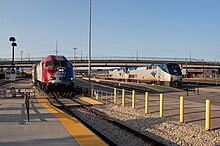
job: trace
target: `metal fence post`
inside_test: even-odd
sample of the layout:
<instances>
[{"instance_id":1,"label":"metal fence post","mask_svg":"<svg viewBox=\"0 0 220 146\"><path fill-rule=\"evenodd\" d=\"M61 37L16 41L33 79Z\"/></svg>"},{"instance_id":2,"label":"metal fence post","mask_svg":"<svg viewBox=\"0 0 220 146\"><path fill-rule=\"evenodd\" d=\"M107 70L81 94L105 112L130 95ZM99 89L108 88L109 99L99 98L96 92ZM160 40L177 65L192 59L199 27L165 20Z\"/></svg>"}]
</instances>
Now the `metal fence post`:
<instances>
[{"instance_id":1,"label":"metal fence post","mask_svg":"<svg viewBox=\"0 0 220 146\"><path fill-rule=\"evenodd\" d=\"M160 94L160 117L163 117L163 109L164 99L164 95L162 94Z\"/></svg>"},{"instance_id":2,"label":"metal fence post","mask_svg":"<svg viewBox=\"0 0 220 146\"><path fill-rule=\"evenodd\" d=\"M124 108L125 104L125 91L126 90L122 89L122 105Z\"/></svg>"},{"instance_id":3,"label":"metal fence post","mask_svg":"<svg viewBox=\"0 0 220 146\"><path fill-rule=\"evenodd\" d=\"M117 88L114 88L114 104L116 104L117 100Z\"/></svg>"},{"instance_id":4,"label":"metal fence post","mask_svg":"<svg viewBox=\"0 0 220 146\"><path fill-rule=\"evenodd\" d=\"M148 92L145 92L145 113L149 114L147 113L149 113L149 96Z\"/></svg>"},{"instance_id":5,"label":"metal fence post","mask_svg":"<svg viewBox=\"0 0 220 146\"><path fill-rule=\"evenodd\" d=\"M180 122L183 123L184 121L184 97L182 95L180 98Z\"/></svg>"},{"instance_id":6,"label":"metal fence post","mask_svg":"<svg viewBox=\"0 0 220 146\"><path fill-rule=\"evenodd\" d=\"M206 100L206 118L205 129L206 131L210 130L210 113L211 107L210 100Z\"/></svg>"},{"instance_id":7,"label":"metal fence post","mask_svg":"<svg viewBox=\"0 0 220 146\"><path fill-rule=\"evenodd\" d=\"M133 90L132 93L132 109L135 109L135 90Z\"/></svg>"}]
</instances>

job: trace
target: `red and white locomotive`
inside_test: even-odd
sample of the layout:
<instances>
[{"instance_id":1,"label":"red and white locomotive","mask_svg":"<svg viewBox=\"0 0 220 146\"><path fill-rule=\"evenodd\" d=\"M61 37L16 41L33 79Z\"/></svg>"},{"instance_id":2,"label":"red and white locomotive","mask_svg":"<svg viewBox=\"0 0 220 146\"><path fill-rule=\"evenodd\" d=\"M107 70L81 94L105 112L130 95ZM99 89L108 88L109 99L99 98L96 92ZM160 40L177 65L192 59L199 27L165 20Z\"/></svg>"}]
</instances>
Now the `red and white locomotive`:
<instances>
[{"instance_id":1,"label":"red and white locomotive","mask_svg":"<svg viewBox=\"0 0 220 146\"><path fill-rule=\"evenodd\" d=\"M48 91L54 91L54 90L59 92L59 91L63 92L64 91L68 91L73 90L74 86L73 80L74 74L73 67L72 69L72 64L63 56L50 55L44 59L40 62L36 64L33 66L32 75L32 79L33 83L42 89Z\"/></svg>"}]
</instances>

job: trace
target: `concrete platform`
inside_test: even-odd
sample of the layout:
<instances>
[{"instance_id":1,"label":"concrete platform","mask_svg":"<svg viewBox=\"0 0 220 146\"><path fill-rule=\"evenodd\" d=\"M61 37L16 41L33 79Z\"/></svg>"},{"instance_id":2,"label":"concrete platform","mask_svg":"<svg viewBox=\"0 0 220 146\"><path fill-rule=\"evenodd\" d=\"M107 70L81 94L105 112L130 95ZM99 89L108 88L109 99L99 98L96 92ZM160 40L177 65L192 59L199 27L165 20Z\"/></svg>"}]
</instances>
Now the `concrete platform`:
<instances>
[{"instance_id":1,"label":"concrete platform","mask_svg":"<svg viewBox=\"0 0 220 146\"><path fill-rule=\"evenodd\" d=\"M67 115L61 111L51 106L46 99L42 98L43 99L31 99L30 106L30 122L27 121L26 109L24 99L22 98L1 98L0 101L0 145L18 146L19 145L35 145L46 146L50 145L57 146L63 145L65 146L72 145L70 146L87 145L107 145L89 130L78 121L75 119Z\"/></svg>"}]
</instances>

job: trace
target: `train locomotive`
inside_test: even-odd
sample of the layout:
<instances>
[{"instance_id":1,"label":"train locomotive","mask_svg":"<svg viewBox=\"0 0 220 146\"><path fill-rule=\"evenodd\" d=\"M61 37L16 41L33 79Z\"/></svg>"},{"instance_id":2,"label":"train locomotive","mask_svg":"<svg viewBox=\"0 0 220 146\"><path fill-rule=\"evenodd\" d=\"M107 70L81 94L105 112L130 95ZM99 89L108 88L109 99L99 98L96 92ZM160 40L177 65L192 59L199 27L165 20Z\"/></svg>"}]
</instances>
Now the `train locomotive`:
<instances>
[{"instance_id":1,"label":"train locomotive","mask_svg":"<svg viewBox=\"0 0 220 146\"><path fill-rule=\"evenodd\" d=\"M74 76L74 71L72 67L72 64L63 56L50 55L48 56L40 62L34 65L32 71L32 79L33 83L39 87L41 89L47 91L55 91L60 93L69 92L73 92L74 88L73 78Z\"/></svg>"},{"instance_id":2,"label":"train locomotive","mask_svg":"<svg viewBox=\"0 0 220 146\"><path fill-rule=\"evenodd\" d=\"M178 64L172 63L168 63L166 64L154 64L147 66L138 67L122 68L116 69L112 71L109 72L109 79L117 80L132 81L139 82L143 82L155 84L170 86L180 87L182 84L182 73L180 68Z\"/></svg>"}]
</instances>

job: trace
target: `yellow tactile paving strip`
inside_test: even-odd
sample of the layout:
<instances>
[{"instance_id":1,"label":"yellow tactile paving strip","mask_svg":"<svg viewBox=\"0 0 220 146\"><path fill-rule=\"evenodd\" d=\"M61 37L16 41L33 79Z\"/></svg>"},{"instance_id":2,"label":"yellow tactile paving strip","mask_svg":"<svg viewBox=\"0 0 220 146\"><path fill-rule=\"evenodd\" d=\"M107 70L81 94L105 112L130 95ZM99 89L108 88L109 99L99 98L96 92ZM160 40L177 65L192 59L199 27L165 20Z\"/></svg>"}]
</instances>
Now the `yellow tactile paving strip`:
<instances>
[{"instance_id":1,"label":"yellow tactile paving strip","mask_svg":"<svg viewBox=\"0 0 220 146\"><path fill-rule=\"evenodd\" d=\"M93 99L86 97L79 97L80 100L84 101L93 105L98 105L103 104L103 103Z\"/></svg>"},{"instance_id":2,"label":"yellow tactile paving strip","mask_svg":"<svg viewBox=\"0 0 220 146\"><path fill-rule=\"evenodd\" d=\"M60 120L63 125L68 131L75 139L81 146L105 146L107 145L92 132L83 125L77 120L70 116L66 114L60 110L50 105L49 101L46 99L44 99L40 98L42 99L37 99L40 104L45 107L48 111L54 115Z\"/></svg>"}]
</instances>

